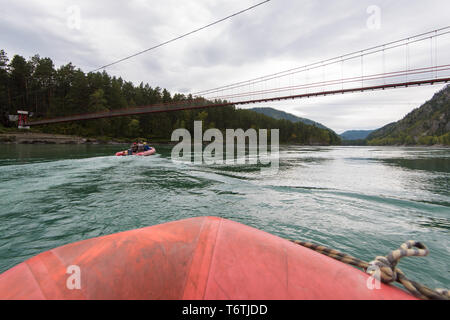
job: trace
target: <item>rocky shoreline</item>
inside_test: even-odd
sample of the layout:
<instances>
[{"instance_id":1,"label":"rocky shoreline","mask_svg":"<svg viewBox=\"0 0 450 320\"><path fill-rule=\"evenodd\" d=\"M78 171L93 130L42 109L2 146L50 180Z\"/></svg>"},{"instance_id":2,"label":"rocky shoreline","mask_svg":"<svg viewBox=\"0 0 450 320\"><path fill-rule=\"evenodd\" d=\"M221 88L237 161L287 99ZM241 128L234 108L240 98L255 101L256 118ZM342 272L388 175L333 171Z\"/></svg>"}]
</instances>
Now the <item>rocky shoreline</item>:
<instances>
[{"instance_id":1,"label":"rocky shoreline","mask_svg":"<svg viewBox=\"0 0 450 320\"><path fill-rule=\"evenodd\" d=\"M85 138L77 136L57 134L51 134L31 132L13 132L9 133L0 133L0 144L57 144L61 145L63 144L67 145L96 144L104 144L115 145L131 143L134 141L123 141L107 140L99 138ZM450 148L450 146L444 145L414 145L410 146L404 145L394 145L391 147L435 147ZM156 144L164 144L173 145L178 142L164 141L157 141Z\"/></svg>"},{"instance_id":2,"label":"rocky shoreline","mask_svg":"<svg viewBox=\"0 0 450 320\"><path fill-rule=\"evenodd\" d=\"M103 141L98 139L88 138L84 138L76 136L63 135L57 134L51 134L39 133L27 132L25 133L6 133L0 134L0 143L5 144L121 144L121 142L109 141Z\"/></svg>"}]
</instances>

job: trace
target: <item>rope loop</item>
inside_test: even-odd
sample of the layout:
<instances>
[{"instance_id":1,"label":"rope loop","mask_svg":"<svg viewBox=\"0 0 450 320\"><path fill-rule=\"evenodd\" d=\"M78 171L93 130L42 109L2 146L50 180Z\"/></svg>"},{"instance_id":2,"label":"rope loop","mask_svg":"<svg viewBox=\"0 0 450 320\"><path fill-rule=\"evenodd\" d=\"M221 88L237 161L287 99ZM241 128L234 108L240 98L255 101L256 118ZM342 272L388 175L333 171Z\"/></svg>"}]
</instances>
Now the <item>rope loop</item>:
<instances>
[{"instance_id":1,"label":"rope loop","mask_svg":"<svg viewBox=\"0 0 450 320\"><path fill-rule=\"evenodd\" d=\"M290 240L297 244L313 250L345 263L361 268L368 274L386 284L397 282L403 285L411 294L420 299L445 300L450 300L450 292L446 289L431 289L414 281L408 279L402 271L396 266L403 257L410 257L415 256L424 257L429 254L429 250L423 243L411 240L404 243L397 249L391 252L386 256L379 256L369 263L333 249L308 242Z\"/></svg>"},{"instance_id":2,"label":"rope loop","mask_svg":"<svg viewBox=\"0 0 450 320\"><path fill-rule=\"evenodd\" d=\"M423 243L411 240L402 244L399 249L397 249L389 253L386 257L380 256L376 257L375 260L370 262L366 272L367 273L373 276L378 276L380 280L384 283L389 283L399 281L399 275L403 275L402 271L396 267L400 260L405 257L419 256L423 257L429 255L429 250Z\"/></svg>"},{"instance_id":3,"label":"rope loop","mask_svg":"<svg viewBox=\"0 0 450 320\"><path fill-rule=\"evenodd\" d=\"M397 281L398 277L397 272L398 269L385 257L381 256L377 256L374 261L369 262L369 265L365 272L372 276L373 276L382 281L382 282L387 284L393 282Z\"/></svg>"},{"instance_id":4,"label":"rope loop","mask_svg":"<svg viewBox=\"0 0 450 320\"><path fill-rule=\"evenodd\" d=\"M401 245L399 249L393 251L386 257L394 267L397 265L401 258L406 257L419 256L424 257L428 255L430 250L426 247L423 243L411 240L409 240Z\"/></svg>"}]
</instances>

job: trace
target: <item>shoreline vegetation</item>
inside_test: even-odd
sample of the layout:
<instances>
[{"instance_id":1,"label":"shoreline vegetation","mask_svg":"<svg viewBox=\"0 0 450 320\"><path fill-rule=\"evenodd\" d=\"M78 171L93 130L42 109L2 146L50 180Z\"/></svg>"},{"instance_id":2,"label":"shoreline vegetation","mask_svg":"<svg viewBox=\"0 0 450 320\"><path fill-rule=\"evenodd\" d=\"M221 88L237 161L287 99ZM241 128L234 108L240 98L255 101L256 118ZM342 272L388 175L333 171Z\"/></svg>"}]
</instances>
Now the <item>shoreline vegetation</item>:
<instances>
[{"instance_id":1,"label":"shoreline vegetation","mask_svg":"<svg viewBox=\"0 0 450 320\"><path fill-rule=\"evenodd\" d=\"M0 145L3 144L111 144L115 145L124 144L130 144L137 141L146 141L150 144L159 144L176 145L181 141L173 141L169 138L163 137L159 137L139 136L131 138L127 137L95 136L93 135L85 136L73 134L62 134L55 130L48 131L35 128L27 129L20 129L13 127L5 128L0 123ZM280 141L280 145L291 145L314 146L330 146L331 144L326 141L315 141L313 140L306 144L293 141L288 141L286 142ZM203 142L204 145L208 145L211 142Z\"/></svg>"},{"instance_id":2,"label":"shoreline vegetation","mask_svg":"<svg viewBox=\"0 0 450 320\"><path fill-rule=\"evenodd\" d=\"M20 144L39 145L46 144L50 145L54 144L56 145L97 144L119 145L132 143L138 140L146 140L150 141L150 144L159 144L174 145L180 142L176 141L171 141L166 139L152 140L143 138L131 139L115 139L108 137L82 137L74 135L53 134L38 132L33 132L31 131L27 132L9 129L7 133L0 131L0 144ZM380 145L378 146L397 147L412 147L410 148L421 147L450 148L450 145L436 144L433 145L425 144L423 145ZM378 145L350 144L343 144L342 147L375 147ZM327 146L329 145L312 144L310 145L301 145L306 147L311 146ZM280 143L280 145L297 145L294 143ZM208 141L203 143L207 145Z\"/></svg>"},{"instance_id":3,"label":"shoreline vegetation","mask_svg":"<svg viewBox=\"0 0 450 320\"><path fill-rule=\"evenodd\" d=\"M144 141L148 141L149 144L157 144L176 145L181 141L172 141L168 139L150 139L142 138L130 139L126 138L122 139L116 139L109 137L84 137L73 135L56 134L36 132L14 132L12 131L7 133L0 133L0 144L56 144L107 144L111 145L130 144L139 140ZM308 144L308 145L292 143L280 143L280 145L291 145L314 146L329 146L329 144ZM212 142L203 142L204 146Z\"/></svg>"}]
</instances>

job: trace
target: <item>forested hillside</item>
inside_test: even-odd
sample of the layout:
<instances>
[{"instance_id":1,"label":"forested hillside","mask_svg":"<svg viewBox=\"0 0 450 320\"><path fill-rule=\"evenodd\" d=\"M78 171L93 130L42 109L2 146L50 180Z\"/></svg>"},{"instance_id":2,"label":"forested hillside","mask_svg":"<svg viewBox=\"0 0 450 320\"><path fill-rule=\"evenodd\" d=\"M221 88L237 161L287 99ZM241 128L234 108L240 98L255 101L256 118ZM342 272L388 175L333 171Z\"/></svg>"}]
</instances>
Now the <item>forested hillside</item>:
<instances>
[{"instance_id":1,"label":"forested hillside","mask_svg":"<svg viewBox=\"0 0 450 320\"><path fill-rule=\"evenodd\" d=\"M434 95L432 99L425 103L419 108L415 109L401 120L395 123L391 123L369 135L367 139L369 145L433 145L437 144L446 145L450 145L450 84Z\"/></svg>"},{"instance_id":2,"label":"forested hillside","mask_svg":"<svg viewBox=\"0 0 450 320\"><path fill-rule=\"evenodd\" d=\"M319 123L309 119L298 117L292 114L272 108L266 108L252 108L251 110L271 117L277 119L283 119L288 120L295 123L297 122L301 122L305 124L312 125L314 125L320 128L330 130L332 130Z\"/></svg>"},{"instance_id":3,"label":"forested hillside","mask_svg":"<svg viewBox=\"0 0 450 320\"><path fill-rule=\"evenodd\" d=\"M343 132L345 133L340 134L340 137L344 140L364 140L375 130L351 130L347 131Z\"/></svg>"},{"instance_id":4,"label":"forested hillside","mask_svg":"<svg viewBox=\"0 0 450 320\"><path fill-rule=\"evenodd\" d=\"M8 127L7 114L15 114L19 109L33 112L33 119L57 117L67 115L112 110L159 103L170 103L180 101L194 101L191 95L171 94L168 90L142 83L138 86L119 77L112 77L105 72L85 73L71 63L55 68L53 61L49 58L42 58L37 54L28 60L17 54L10 61L4 50L0 50L0 120L3 125ZM223 130L227 128L251 128L280 129L280 142L285 143L314 144L340 144L340 139L334 132L301 123L295 123L285 120L277 120L249 110L240 110L232 106L198 110L180 111L118 118L84 121L38 127L43 132L79 135L87 137L123 138L130 139L141 137L151 140L169 140L174 129L185 128L193 132L194 120L202 120L205 128L217 128Z\"/></svg>"}]
</instances>

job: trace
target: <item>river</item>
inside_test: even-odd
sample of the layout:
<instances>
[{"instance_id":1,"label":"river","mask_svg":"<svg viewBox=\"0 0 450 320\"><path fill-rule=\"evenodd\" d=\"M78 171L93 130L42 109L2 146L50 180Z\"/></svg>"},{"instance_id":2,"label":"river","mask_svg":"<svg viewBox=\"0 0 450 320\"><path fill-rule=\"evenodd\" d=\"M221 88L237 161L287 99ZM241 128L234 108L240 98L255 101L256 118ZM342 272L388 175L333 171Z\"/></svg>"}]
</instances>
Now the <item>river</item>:
<instances>
[{"instance_id":1,"label":"river","mask_svg":"<svg viewBox=\"0 0 450 320\"><path fill-rule=\"evenodd\" d=\"M404 258L399 265L409 278L432 287L450 288L450 149L440 148L356 147L314 147L280 146L280 167L277 176L262 176L258 165L199 165L171 161L171 146L156 145L157 155L145 158L112 156L122 146L106 145L12 145L0 145L0 273L41 252L75 241L196 216L218 216L234 220L285 238L313 241L345 252L367 261L378 255L385 255L409 239L421 241L430 248L430 256L423 258Z\"/></svg>"}]
</instances>

